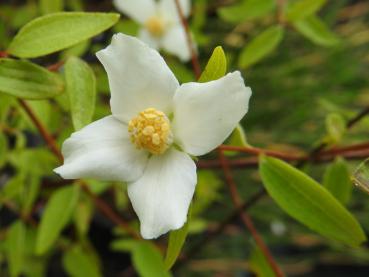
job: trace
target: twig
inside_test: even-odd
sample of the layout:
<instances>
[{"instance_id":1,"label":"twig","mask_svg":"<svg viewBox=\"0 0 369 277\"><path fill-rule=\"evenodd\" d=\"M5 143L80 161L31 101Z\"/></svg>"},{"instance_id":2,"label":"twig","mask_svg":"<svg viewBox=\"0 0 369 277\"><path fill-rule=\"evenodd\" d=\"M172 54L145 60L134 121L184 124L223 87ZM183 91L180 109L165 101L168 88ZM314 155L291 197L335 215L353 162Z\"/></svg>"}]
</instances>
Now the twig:
<instances>
[{"instance_id":1,"label":"twig","mask_svg":"<svg viewBox=\"0 0 369 277\"><path fill-rule=\"evenodd\" d=\"M279 152L278 156L274 156L273 153L267 151L263 149L262 153L268 153L269 156L279 157L283 160L290 162L304 162L308 161L315 163L324 163L329 162L333 160L338 156L342 157L349 160L353 160L365 158L369 156L369 141L364 143L356 144L339 148L334 148L323 151L320 151L318 156L317 154L313 161L309 155L299 156L295 154L295 158L288 153ZM256 167L258 164L258 157L249 157L245 158L233 159L228 161L228 165L233 168L239 168ZM198 168L221 168L221 163L217 158L212 160L201 160L197 162ZM285 153L287 159L282 158Z\"/></svg>"},{"instance_id":2,"label":"twig","mask_svg":"<svg viewBox=\"0 0 369 277\"><path fill-rule=\"evenodd\" d=\"M195 49L190 30L188 22L185 17L181 6L179 0L174 0L176 5L177 10L181 20L182 25L185 30L186 36L187 45L190 51L191 55L191 60L193 69L196 79L200 79L199 78L201 74L201 69L197 54Z\"/></svg>"},{"instance_id":3,"label":"twig","mask_svg":"<svg viewBox=\"0 0 369 277\"><path fill-rule=\"evenodd\" d=\"M218 148L224 151L233 151L246 153L260 155L260 154L264 154L284 159L285 160L293 160L291 161L298 159L302 157L302 155L294 155L289 153L276 151L265 149L254 147L234 146L224 145L220 145Z\"/></svg>"},{"instance_id":4,"label":"twig","mask_svg":"<svg viewBox=\"0 0 369 277\"><path fill-rule=\"evenodd\" d=\"M246 227L250 232L255 241L255 242L261 251L271 267L277 277L285 276L274 259L269 249L256 229L252 220L250 216L245 211L241 211L239 214L242 221ZM237 190L237 187L235 183L226 159L222 150L223 149L219 149L219 157L225 177L230 193L232 201L236 208L240 209L242 201Z\"/></svg>"},{"instance_id":5,"label":"twig","mask_svg":"<svg viewBox=\"0 0 369 277\"><path fill-rule=\"evenodd\" d=\"M188 261L189 257L191 257L197 253L207 244L213 240L224 231L225 228L239 217L240 213L247 210L262 197L265 195L265 190L263 187L260 191L255 194L242 204L238 207L224 220L213 230L209 230L203 235L201 240L190 249L186 254L180 261L176 263L175 268L177 269L184 263Z\"/></svg>"},{"instance_id":6,"label":"twig","mask_svg":"<svg viewBox=\"0 0 369 277\"><path fill-rule=\"evenodd\" d=\"M328 146L328 144L324 142L322 142L311 150L308 156L308 159L304 161L300 161L297 165L297 167L302 167L307 161L311 161L315 159L318 154ZM348 120L346 124L346 128L349 129L351 128L355 125L367 115L369 114L369 107L366 107L358 113L352 118Z\"/></svg>"},{"instance_id":7,"label":"twig","mask_svg":"<svg viewBox=\"0 0 369 277\"><path fill-rule=\"evenodd\" d=\"M59 160L59 161L63 161L63 156L61 152L57 146L55 141L54 139L48 132L31 108L27 103L27 102L23 100L18 98L18 101L22 107L28 115L33 123L36 127L47 144L50 149Z\"/></svg>"}]
</instances>

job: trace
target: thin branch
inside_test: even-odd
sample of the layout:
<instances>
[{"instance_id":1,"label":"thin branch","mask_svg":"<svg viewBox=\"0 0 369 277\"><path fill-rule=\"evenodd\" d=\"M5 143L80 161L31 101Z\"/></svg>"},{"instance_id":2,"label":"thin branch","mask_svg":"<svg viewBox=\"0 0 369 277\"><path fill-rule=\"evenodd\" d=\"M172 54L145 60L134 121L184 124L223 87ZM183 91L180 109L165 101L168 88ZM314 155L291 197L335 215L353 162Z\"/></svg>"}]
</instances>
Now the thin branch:
<instances>
[{"instance_id":1,"label":"thin branch","mask_svg":"<svg viewBox=\"0 0 369 277\"><path fill-rule=\"evenodd\" d=\"M191 60L193 69L196 79L200 79L199 78L201 74L201 69L200 65L196 51L192 38L191 32L190 31L189 24L184 14L181 6L179 0L174 0L176 5L177 10L181 20L182 25L185 30L186 36L186 42L191 54Z\"/></svg>"},{"instance_id":2,"label":"thin branch","mask_svg":"<svg viewBox=\"0 0 369 277\"><path fill-rule=\"evenodd\" d=\"M25 111L27 113L31 120L38 130L50 149L58 159L58 160L62 162L63 160L63 156L56 143L54 139L49 133L43 125L41 121L38 119L36 115L31 108L27 103L27 102L21 99L18 99L18 101L21 106Z\"/></svg>"},{"instance_id":3,"label":"thin branch","mask_svg":"<svg viewBox=\"0 0 369 277\"><path fill-rule=\"evenodd\" d=\"M274 259L269 249L265 243L255 227L253 222L250 216L245 211L241 211L239 214L242 221L246 227L250 232L255 241L255 242L261 251L271 267L277 277L285 276ZM219 157L225 177L230 193L232 201L236 208L240 208L242 204L242 200L237 190L237 187L234 180L226 159L222 150L219 148Z\"/></svg>"},{"instance_id":4,"label":"thin branch","mask_svg":"<svg viewBox=\"0 0 369 277\"><path fill-rule=\"evenodd\" d=\"M226 227L238 218L241 212L246 211L252 206L261 198L265 195L265 189L263 188L256 193L238 207L233 210L230 215L225 218L220 224L219 223L215 229L209 230L203 235L201 240L191 248L181 260L177 263L176 268L177 268L191 257L197 253L207 244L215 239L219 235L223 232Z\"/></svg>"}]
</instances>

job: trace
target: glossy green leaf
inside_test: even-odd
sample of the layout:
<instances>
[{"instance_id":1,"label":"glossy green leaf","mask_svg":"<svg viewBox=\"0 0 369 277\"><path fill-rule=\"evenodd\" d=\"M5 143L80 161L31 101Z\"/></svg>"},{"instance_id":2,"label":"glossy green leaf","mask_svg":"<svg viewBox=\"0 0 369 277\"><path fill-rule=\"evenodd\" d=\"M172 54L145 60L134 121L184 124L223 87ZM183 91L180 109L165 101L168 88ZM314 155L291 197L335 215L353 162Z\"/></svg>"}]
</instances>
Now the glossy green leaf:
<instances>
[{"instance_id":1,"label":"glossy green leaf","mask_svg":"<svg viewBox=\"0 0 369 277\"><path fill-rule=\"evenodd\" d=\"M70 186L59 189L53 193L48 202L45 208L45 210L42 216L40 225L38 230L36 246L36 254L43 254L52 246L59 236L61 231L66 225L69 221L76 206L79 194L79 187L75 186Z\"/></svg>"},{"instance_id":2,"label":"glossy green leaf","mask_svg":"<svg viewBox=\"0 0 369 277\"><path fill-rule=\"evenodd\" d=\"M244 0L237 4L233 5L229 7L220 8L218 11L219 16L224 20L228 22L235 23L263 16L267 14L272 11L275 7L275 0Z\"/></svg>"},{"instance_id":3,"label":"glossy green leaf","mask_svg":"<svg viewBox=\"0 0 369 277\"><path fill-rule=\"evenodd\" d=\"M72 119L75 130L79 130L80 129L91 122L94 112L95 107L96 89L96 79L94 73L87 63L80 59L76 57L72 57L68 59L65 65L65 70L66 90L68 94L70 101L70 106Z\"/></svg>"},{"instance_id":4,"label":"glossy green leaf","mask_svg":"<svg viewBox=\"0 0 369 277\"><path fill-rule=\"evenodd\" d=\"M313 15L299 21L295 21L293 24L296 29L303 35L314 43L323 46L328 46L326 47L337 45L340 41L336 34L334 34L320 18Z\"/></svg>"},{"instance_id":5,"label":"glossy green leaf","mask_svg":"<svg viewBox=\"0 0 369 277\"><path fill-rule=\"evenodd\" d=\"M292 2L288 7L286 13L286 18L290 21L294 21L301 20L309 16L314 14L320 10L322 6L326 3L326 0L297 0L299 1Z\"/></svg>"},{"instance_id":6,"label":"glossy green leaf","mask_svg":"<svg viewBox=\"0 0 369 277\"><path fill-rule=\"evenodd\" d=\"M329 142L335 143L339 143L341 140L346 130L346 123L344 119L341 115L336 113L332 113L327 116L326 121L326 129L328 134L328 138Z\"/></svg>"},{"instance_id":7,"label":"glossy green leaf","mask_svg":"<svg viewBox=\"0 0 369 277\"><path fill-rule=\"evenodd\" d=\"M330 191L333 196L340 201L343 205L347 204L351 197L352 190L352 186L351 177L349 169L345 160L341 158L337 158L334 163L328 166L326 170L324 175L323 184L328 191Z\"/></svg>"},{"instance_id":8,"label":"glossy green leaf","mask_svg":"<svg viewBox=\"0 0 369 277\"><path fill-rule=\"evenodd\" d=\"M168 246L164 263L167 270L168 270L173 266L179 255L183 246L185 241L188 234L188 226L189 220L187 220L183 227L177 230L172 231L170 232Z\"/></svg>"},{"instance_id":9,"label":"glossy green leaf","mask_svg":"<svg viewBox=\"0 0 369 277\"><path fill-rule=\"evenodd\" d=\"M284 211L294 218L315 231L327 237L341 242L351 246L357 246L366 240L365 234L359 224L349 211L322 186L314 180L302 172L283 161L270 157L262 156L260 159L260 172L262 180L269 194Z\"/></svg>"},{"instance_id":10,"label":"glossy green leaf","mask_svg":"<svg viewBox=\"0 0 369 277\"><path fill-rule=\"evenodd\" d=\"M8 52L15 56L23 58L31 58L45 55L67 48L94 36L109 28L117 22L119 18L119 14L109 13L95 13L73 12L61 12L47 15L37 18L24 26L14 38L9 47Z\"/></svg>"},{"instance_id":11,"label":"glossy green leaf","mask_svg":"<svg viewBox=\"0 0 369 277\"><path fill-rule=\"evenodd\" d=\"M17 221L12 224L8 231L6 240L6 244L8 259L9 266L10 276L15 277L19 276L22 270L24 259L26 228L21 221Z\"/></svg>"},{"instance_id":12,"label":"glossy green leaf","mask_svg":"<svg viewBox=\"0 0 369 277\"><path fill-rule=\"evenodd\" d=\"M39 2L39 6L42 14L46 14L51 13L60 12L63 10L64 4L64 0L40 0Z\"/></svg>"},{"instance_id":13,"label":"glossy green leaf","mask_svg":"<svg viewBox=\"0 0 369 277\"><path fill-rule=\"evenodd\" d=\"M214 80L216 80L224 76L227 70L227 62L224 51L223 50L221 46L217 46L214 50L205 68L198 81L199 82L208 82Z\"/></svg>"},{"instance_id":14,"label":"glossy green leaf","mask_svg":"<svg viewBox=\"0 0 369 277\"><path fill-rule=\"evenodd\" d=\"M246 46L242 51L239 58L239 67L244 68L248 67L256 63L269 54L277 47L283 38L284 30L281 26L272 26L267 29L260 34L251 41Z\"/></svg>"},{"instance_id":15,"label":"glossy green leaf","mask_svg":"<svg viewBox=\"0 0 369 277\"><path fill-rule=\"evenodd\" d=\"M50 72L42 67L27 61L8 59L0 59L0 93L4 93L24 99L44 99L54 97L62 93L64 89L64 83L58 75Z\"/></svg>"},{"instance_id":16,"label":"glossy green leaf","mask_svg":"<svg viewBox=\"0 0 369 277\"><path fill-rule=\"evenodd\" d=\"M72 277L98 277L102 276L99 269L97 265L91 257L91 256L86 253L80 246L75 246L65 252L63 258L63 264L64 268L68 274Z\"/></svg>"},{"instance_id":17,"label":"glossy green leaf","mask_svg":"<svg viewBox=\"0 0 369 277\"><path fill-rule=\"evenodd\" d=\"M132 260L135 268L141 277L167 277L172 275L166 270L162 256L158 250L153 245L149 243L144 241L140 241L134 246Z\"/></svg>"}]
</instances>

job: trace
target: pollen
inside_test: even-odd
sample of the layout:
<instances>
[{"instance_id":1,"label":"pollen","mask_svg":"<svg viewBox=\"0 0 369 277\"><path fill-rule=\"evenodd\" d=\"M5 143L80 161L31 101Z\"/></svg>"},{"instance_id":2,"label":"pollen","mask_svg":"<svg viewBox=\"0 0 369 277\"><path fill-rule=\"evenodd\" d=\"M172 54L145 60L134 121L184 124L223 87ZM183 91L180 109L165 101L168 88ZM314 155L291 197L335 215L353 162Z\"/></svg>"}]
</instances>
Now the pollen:
<instances>
[{"instance_id":1,"label":"pollen","mask_svg":"<svg viewBox=\"0 0 369 277\"><path fill-rule=\"evenodd\" d=\"M131 142L135 145L137 149L144 149L148 150L151 154L161 154L165 152L173 142L173 136L170 127L170 122L168 118L164 113L153 108L148 108L141 112L135 117L129 121L128 128L130 135Z\"/></svg>"},{"instance_id":2,"label":"pollen","mask_svg":"<svg viewBox=\"0 0 369 277\"><path fill-rule=\"evenodd\" d=\"M145 26L150 33L155 37L159 37L163 35L165 30L165 25L164 20L157 16L153 16L155 17L151 17L146 21Z\"/></svg>"}]
</instances>

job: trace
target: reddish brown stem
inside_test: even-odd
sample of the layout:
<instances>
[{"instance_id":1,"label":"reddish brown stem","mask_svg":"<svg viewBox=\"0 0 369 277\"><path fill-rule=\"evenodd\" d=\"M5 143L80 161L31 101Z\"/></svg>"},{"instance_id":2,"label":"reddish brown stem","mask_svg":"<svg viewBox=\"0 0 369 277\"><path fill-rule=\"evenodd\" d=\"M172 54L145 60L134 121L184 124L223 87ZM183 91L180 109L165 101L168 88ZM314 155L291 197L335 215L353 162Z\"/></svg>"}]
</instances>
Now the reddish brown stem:
<instances>
[{"instance_id":1,"label":"reddish brown stem","mask_svg":"<svg viewBox=\"0 0 369 277\"><path fill-rule=\"evenodd\" d=\"M241 210L239 214L242 221L246 227L250 232L255 241L255 242L261 251L271 267L277 277L285 276L282 271L276 262L267 246L264 242L261 236L258 232L250 216L245 211ZM222 150L223 149L219 149L219 158L224 174L230 193L232 201L236 209L241 209L242 205L242 200L238 192L236 184L234 180L227 161Z\"/></svg>"},{"instance_id":2,"label":"reddish brown stem","mask_svg":"<svg viewBox=\"0 0 369 277\"><path fill-rule=\"evenodd\" d=\"M61 162L63 161L63 157L61 152L57 146L57 145L54 139L48 132L36 115L27 103L27 102L21 99L17 99L19 103L26 112L30 118L31 120L38 130L50 149Z\"/></svg>"},{"instance_id":3,"label":"reddish brown stem","mask_svg":"<svg viewBox=\"0 0 369 277\"><path fill-rule=\"evenodd\" d=\"M64 61L59 61L59 62L52 64L47 67L48 70L51 71L55 72L59 70L61 66L65 65L64 64Z\"/></svg>"},{"instance_id":4,"label":"reddish brown stem","mask_svg":"<svg viewBox=\"0 0 369 277\"><path fill-rule=\"evenodd\" d=\"M275 151L271 150L253 147L234 146L224 145L220 145L219 148L220 149L224 151L233 151L246 153L258 155L263 154L276 157L281 158L285 160L294 160L298 159L302 157L301 155L296 155L284 152Z\"/></svg>"},{"instance_id":5,"label":"reddish brown stem","mask_svg":"<svg viewBox=\"0 0 369 277\"><path fill-rule=\"evenodd\" d=\"M187 45L190 51L191 55L191 60L193 69L196 79L199 79L201 74L201 69L200 65L194 44L192 38L191 32L190 31L189 24L184 14L181 6L179 0L175 0L176 7L181 20L181 22L185 30L186 36Z\"/></svg>"}]
</instances>

